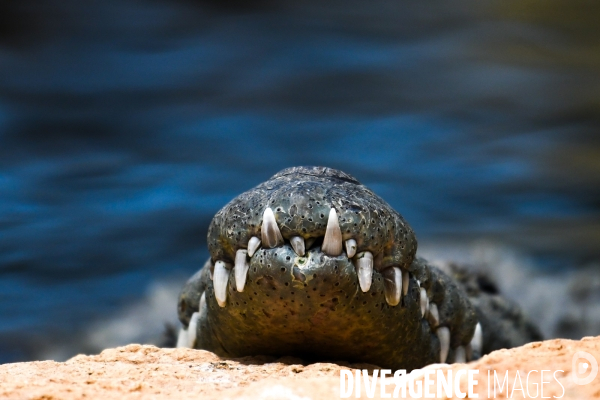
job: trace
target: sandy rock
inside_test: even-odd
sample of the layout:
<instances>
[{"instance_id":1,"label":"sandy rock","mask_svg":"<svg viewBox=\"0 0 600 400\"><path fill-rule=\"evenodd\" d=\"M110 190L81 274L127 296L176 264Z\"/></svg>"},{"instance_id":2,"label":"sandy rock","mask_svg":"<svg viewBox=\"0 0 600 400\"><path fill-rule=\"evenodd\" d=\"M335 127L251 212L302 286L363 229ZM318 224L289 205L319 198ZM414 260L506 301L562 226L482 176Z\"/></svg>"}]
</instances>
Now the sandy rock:
<instances>
[{"instance_id":1,"label":"sandy rock","mask_svg":"<svg viewBox=\"0 0 600 400\"><path fill-rule=\"evenodd\" d=\"M371 370L376 367L370 365L321 363L303 364L301 360L289 357L277 359L266 357L251 357L236 359L222 359L209 352L189 349L162 349L152 346L132 345L106 350L95 356L79 355L65 362L46 361L0 365L0 399L245 399L288 399L299 400L340 398L340 369L354 368ZM454 374L464 368L479 370L475 392L481 398L488 398L488 383L493 389L494 371L501 382L508 371L507 384L502 395L497 391L497 397L507 398L506 390L510 389L509 398L528 398L527 387L532 398L539 389L541 380L540 370L552 370L544 376L544 397L570 399L600 399L600 374L591 383L581 386L572 382L573 356L578 351L588 352L600 363L600 336L576 341L558 339L533 343L514 349L496 351L478 361L467 364L441 365L436 367L444 371L451 370ZM388 379L386 392L391 395L395 386L392 379ZM460 376L461 390L467 391L466 377ZM414 381L424 383L424 374L415 374ZM376 385L375 398L381 398L380 386ZM362 398L367 398L362 384ZM589 375L590 366L582 377ZM529 372L530 376L528 387L526 377Z\"/></svg>"}]
</instances>

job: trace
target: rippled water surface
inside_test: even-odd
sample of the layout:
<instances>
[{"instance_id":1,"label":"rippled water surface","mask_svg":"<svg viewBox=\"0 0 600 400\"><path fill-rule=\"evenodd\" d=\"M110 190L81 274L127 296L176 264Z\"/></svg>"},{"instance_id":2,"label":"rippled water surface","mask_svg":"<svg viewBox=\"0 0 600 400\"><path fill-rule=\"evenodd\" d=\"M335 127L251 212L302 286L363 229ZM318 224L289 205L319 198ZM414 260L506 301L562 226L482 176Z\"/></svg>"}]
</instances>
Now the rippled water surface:
<instances>
[{"instance_id":1,"label":"rippled water surface","mask_svg":"<svg viewBox=\"0 0 600 400\"><path fill-rule=\"evenodd\" d=\"M600 7L587 2L531 1L476 2L360 1L250 3L152 0L59 1L1 2L0 8L0 362L62 357L131 341L150 341L159 336L164 322L175 321L175 294L185 278L199 268L207 256L205 234L212 215L233 197L291 165L326 165L349 172L382 196L408 220L429 255L459 258L480 242L499 243L494 261L531 264L541 291L550 290L543 276L585 269L588 277L597 275L600 250L600 29L593 17ZM599 327L545 331L576 336Z\"/></svg>"}]
</instances>

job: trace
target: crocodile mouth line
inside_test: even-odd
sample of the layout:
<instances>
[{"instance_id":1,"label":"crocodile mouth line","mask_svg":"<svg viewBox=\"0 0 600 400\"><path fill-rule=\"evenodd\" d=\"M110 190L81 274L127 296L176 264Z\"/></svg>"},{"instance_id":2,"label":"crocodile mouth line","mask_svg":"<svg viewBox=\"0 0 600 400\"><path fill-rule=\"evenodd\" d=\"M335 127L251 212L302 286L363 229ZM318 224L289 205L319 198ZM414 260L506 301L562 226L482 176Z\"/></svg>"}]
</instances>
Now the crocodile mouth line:
<instances>
[{"instance_id":1,"label":"crocodile mouth line","mask_svg":"<svg viewBox=\"0 0 600 400\"><path fill-rule=\"evenodd\" d=\"M183 292L179 305L180 318L184 324L179 336L178 346L204 348L226 355L279 354L316 354L331 357L378 361L396 359L402 364L415 365L436 362L467 362L482 353L482 331L468 302L453 292L458 292L446 278L419 259L415 259L416 240L408 223L386 203L347 174L326 168L297 167L280 172L271 179L230 202L213 218L208 236L211 257L200 275L190 285L203 294ZM393 346L381 344L391 341Z\"/></svg>"}]
</instances>

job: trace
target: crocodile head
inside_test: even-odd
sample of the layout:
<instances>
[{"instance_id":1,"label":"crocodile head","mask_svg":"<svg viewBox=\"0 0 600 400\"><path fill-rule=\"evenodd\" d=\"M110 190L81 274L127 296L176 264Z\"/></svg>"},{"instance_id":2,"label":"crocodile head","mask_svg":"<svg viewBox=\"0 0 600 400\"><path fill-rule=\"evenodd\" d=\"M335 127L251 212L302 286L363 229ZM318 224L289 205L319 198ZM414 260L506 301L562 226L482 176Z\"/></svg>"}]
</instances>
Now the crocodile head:
<instances>
[{"instance_id":1,"label":"crocodile head","mask_svg":"<svg viewBox=\"0 0 600 400\"><path fill-rule=\"evenodd\" d=\"M450 358L458 360L467 357L477 322L474 310L467 298L450 278L415 257L418 241L404 218L382 199L350 175L334 169L319 167L293 167L280 172L267 181L235 198L215 215L209 227L208 242L210 257L204 268L191 278L182 291L179 302L179 317L185 327L179 340L190 346L210 350L222 356L268 355L292 355L316 359L353 360L409 370Z\"/></svg>"}]
</instances>

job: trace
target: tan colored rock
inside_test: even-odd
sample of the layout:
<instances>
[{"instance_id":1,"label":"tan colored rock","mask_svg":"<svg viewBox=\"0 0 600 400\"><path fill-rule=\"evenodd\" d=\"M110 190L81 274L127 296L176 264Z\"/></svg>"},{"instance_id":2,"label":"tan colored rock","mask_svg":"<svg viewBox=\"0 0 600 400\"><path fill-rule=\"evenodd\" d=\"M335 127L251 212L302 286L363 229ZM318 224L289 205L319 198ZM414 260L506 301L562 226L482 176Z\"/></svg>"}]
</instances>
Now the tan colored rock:
<instances>
[{"instance_id":1,"label":"tan colored rock","mask_svg":"<svg viewBox=\"0 0 600 400\"><path fill-rule=\"evenodd\" d=\"M222 359L209 352L189 349L161 349L151 346L130 345L107 350L96 356L77 356L63 363L50 361L8 364L0 366L0 399L220 399L290 399L299 400L340 398L340 370L350 365L325 363L303 365L301 360L287 357L277 360L266 357L250 357L232 360ZM461 368L478 369L476 392L480 398L487 398L488 382L487 373L489 369L493 381L493 372L502 379L508 370L508 387L512 389L518 370L524 386L527 373L533 370L563 370L556 374L556 381L551 374L545 376L544 395L567 399L600 399L600 375L589 384L582 386L574 384L571 379L573 354L578 351L586 351L600 363L600 337L575 341L558 339L534 343L515 349L496 351L476 362L442 367L443 370L451 369L455 375ZM535 383L540 383L540 375L532 372L530 376L530 395L535 396ZM525 398L520 390L516 390L511 398ZM390 378L387 388L389 394L393 393L394 385ZM351 365L354 368L375 368L368 365ZM466 390L466 379L461 379L461 388ZM375 398L380 398L380 388L376 387ZM506 390L502 396L498 391L498 397L506 398ZM362 398L366 398L363 385ZM424 377L415 378L423 382Z\"/></svg>"}]
</instances>

